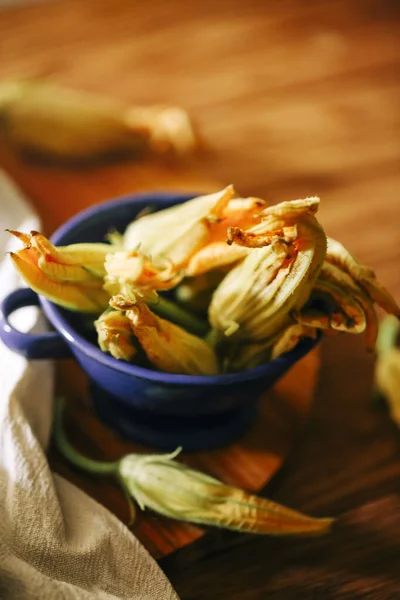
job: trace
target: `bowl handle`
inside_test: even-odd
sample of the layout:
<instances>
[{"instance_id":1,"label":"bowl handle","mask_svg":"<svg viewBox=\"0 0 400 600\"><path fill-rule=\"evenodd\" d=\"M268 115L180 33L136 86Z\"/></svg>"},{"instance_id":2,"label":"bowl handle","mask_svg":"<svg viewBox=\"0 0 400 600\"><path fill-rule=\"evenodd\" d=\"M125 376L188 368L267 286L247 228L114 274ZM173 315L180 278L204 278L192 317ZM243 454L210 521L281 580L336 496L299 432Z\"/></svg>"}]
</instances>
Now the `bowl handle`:
<instances>
[{"instance_id":1,"label":"bowl handle","mask_svg":"<svg viewBox=\"0 0 400 600\"><path fill-rule=\"evenodd\" d=\"M10 349L28 359L59 359L71 357L71 352L68 346L57 332L52 332L37 334L20 332L11 325L8 318L13 312L20 308L30 306L39 306L39 302L38 295L29 288L22 288L14 291L7 295L0 304L0 338L5 345Z\"/></svg>"}]
</instances>

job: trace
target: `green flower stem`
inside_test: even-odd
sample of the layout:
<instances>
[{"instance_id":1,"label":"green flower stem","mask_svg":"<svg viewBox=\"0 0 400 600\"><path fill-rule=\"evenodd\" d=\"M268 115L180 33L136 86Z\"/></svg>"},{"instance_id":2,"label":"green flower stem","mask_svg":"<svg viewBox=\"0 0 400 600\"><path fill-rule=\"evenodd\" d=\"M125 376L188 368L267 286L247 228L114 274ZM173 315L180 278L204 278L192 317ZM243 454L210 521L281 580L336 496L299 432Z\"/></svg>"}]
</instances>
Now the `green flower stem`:
<instances>
[{"instance_id":1,"label":"green flower stem","mask_svg":"<svg viewBox=\"0 0 400 600\"><path fill-rule=\"evenodd\" d=\"M390 315L383 319L380 325L379 330L378 338L376 344L376 350L379 355L383 355L396 346L397 339L399 334L400 326L400 322L394 315Z\"/></svg>"},{"instance_id":2,"label":"green flower stem","mask_svg":"<svg viewBox=\"0 0 400 600\"><path fill-rule=\"evenodd\" d=\"M101 462L90 459L80 454L69 442L65 434L63 427L62 420L64 405L64 399L60 398L56 398L54 411L53 434L54 441L57 448L64 457L75 466L85 471L98 475L117 475L119 462Z\"/></svg>"},{"instance_id":3,"label":"green flower stem","mask_svg":"<svg viewBox=\"0 0 400 600\"><path fill-rule=\"evenodd\" d=\"M211 346L215 348L218 343L220 342L223 337L223 333L222 335L218 330L214 329L210 329L204 337L204 341L205 341Z\"/></svg>"},{"instance_id":4,"label":"green flower stem","mask_svg":"<svg viewBox=\"0 0 400 600\"><path fill-rule=\"evenodd\" d=\"M208 326L205 322L171 301L164 297L159 296L156 302L150 304L151 308L158 316L163 317L183 327L189 332L200 336L204 336L208 330Z\"/></svg>"}]
</instances>

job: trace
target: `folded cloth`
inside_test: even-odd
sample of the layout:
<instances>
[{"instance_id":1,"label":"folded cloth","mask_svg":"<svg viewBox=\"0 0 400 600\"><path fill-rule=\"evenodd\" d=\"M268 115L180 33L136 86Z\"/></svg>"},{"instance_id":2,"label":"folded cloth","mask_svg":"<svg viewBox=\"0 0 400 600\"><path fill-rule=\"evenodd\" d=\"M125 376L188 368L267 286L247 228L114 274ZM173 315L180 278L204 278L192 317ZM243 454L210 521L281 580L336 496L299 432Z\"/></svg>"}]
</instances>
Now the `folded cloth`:
<instances>
[{"instance_id":1,"label":"folded cloth","mask_svg":"<svg viewBox=\"0 0 400 600\"><path fill-rule=\"evenodd\" d=\"M9 350L0 341L0 599L99 599L176 600L177 596L156 563L129 530L109 512L73 485L50 471L45 452L50 437L53 387L53 366L49 361L28 361ZM40 228L38 218L21 194L4 173L0 172L0 221L2 231L6 227L27 231ZM13 249L15 240L0 230L0 293L1 299L21 283L4 252ZM29 308L16 315L18 328L27 331L38 326L40 316L37 309Z\"/></svg>"}]
</instances>

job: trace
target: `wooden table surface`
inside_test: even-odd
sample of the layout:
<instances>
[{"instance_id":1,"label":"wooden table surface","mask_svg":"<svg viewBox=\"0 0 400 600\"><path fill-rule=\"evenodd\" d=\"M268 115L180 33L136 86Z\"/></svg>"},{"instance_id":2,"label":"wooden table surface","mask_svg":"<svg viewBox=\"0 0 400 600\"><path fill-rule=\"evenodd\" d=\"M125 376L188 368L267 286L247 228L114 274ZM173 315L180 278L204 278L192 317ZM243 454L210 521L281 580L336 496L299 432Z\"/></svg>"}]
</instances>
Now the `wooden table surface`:
<instances>
[{"instance_id":1,"label":"wooden table surface","mask_svg":"<svg viewBox=\"0 0 400 600\"><path fill-rule=\"evenodd\" d=\"M41 214L48 233L84 205L138 189L210 189L233 182L242 194L257 194L274 202L318 193L322 200L320 218L328 233L339 238L361 260L371 265L400 302L400 183L399 4L394 0L247 1L191 0L132 2L127 0L53 1L0 10L0 76L50 75L63 84L104 93L139 104L176 103L185 106L194 117L210 151L205 155L180 163L155 160L138 163L129 162L77 170L26 164L4 148L0 152L0 161L32 199ZM362 338L337 337L322 344L322 368L313 412L285 468L265 490L272 498L313 514L339 516L337 524L331 536L317 539L279 540L216 532L161 560L161 565L183 599L195 599L400 598L400 436L384 409L372 405L370 397L374 358L365 353Z\"/></svg>"}]
</instances>

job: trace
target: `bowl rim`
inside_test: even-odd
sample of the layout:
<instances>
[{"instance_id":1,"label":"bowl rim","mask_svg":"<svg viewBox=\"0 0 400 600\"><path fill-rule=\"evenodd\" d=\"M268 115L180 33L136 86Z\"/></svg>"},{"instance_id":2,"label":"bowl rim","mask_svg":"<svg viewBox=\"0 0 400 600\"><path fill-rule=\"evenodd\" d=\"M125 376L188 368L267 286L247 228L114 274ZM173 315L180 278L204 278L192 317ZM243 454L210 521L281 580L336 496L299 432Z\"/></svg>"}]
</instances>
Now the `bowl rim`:
<instances>
[{"instance_id":1,"label":"bowl rim","mask_svg":"<svg viewBox=\"0 0 400 600\"><path fill-rule=\"evenodd\" d=\"M318 343L320 336L315 340L308 338L302 340L289 352L269 362L249 370L235 373L212 375L191 375L166 373L146 368L120 361L105 353L81 336L68 322L62 315L61 308L44 297L39 295L40 302L46 316L55 328L72 346L76 346L82 353L111 369L134 377L172 385L189 385L204 386L227 385L260 379L271 374L271 368L278 372L291 366L311 350ZM123 195L97 204L81 211L69 219L54 232L50 239L55 245L84 221L122 205L151 201L160 204L169 204L171 200L186 201L201 194L182 191L154 191Z\"/></svg>"}]
</instances>

